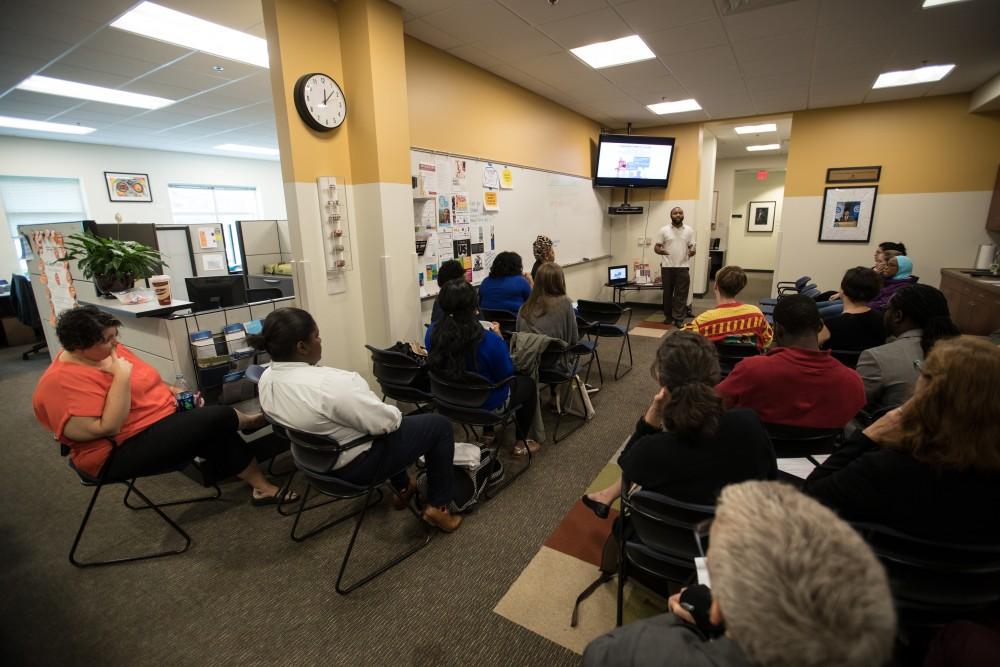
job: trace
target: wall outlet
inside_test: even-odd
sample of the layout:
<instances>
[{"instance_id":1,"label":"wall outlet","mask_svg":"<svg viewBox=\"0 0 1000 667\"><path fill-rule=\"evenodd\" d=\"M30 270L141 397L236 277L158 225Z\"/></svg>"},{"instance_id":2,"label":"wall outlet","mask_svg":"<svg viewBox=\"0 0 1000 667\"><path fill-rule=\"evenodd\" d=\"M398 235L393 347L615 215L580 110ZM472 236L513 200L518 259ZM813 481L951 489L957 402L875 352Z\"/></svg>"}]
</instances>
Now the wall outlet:
<instances>
[{"instance_id":1,"label":"wall outlet","mask_svg":"<svg viewBox=\"0 0 1000 667\"><path fill-rule=\"evenodd\" d=\"M651 245L651 239L648 237L639 237L637 240L638 247L647 247Z\"/></svg>"}]
</instances>

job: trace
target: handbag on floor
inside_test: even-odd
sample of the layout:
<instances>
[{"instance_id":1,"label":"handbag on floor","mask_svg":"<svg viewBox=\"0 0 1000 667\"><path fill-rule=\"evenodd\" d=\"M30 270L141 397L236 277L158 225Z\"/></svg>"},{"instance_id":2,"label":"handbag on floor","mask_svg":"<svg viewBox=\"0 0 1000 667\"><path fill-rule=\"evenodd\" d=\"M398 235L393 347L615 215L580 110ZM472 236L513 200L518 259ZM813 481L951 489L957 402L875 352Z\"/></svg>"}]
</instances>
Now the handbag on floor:
<instances>
[{"instance_id":1,"label":"handbag on floor","mask_svg":"<svg viewBox=\"0 0 1000 667\"><path fill-rule=\"evenodd\" d=\"M504 476L504 467L497 454L497 450L468 443L455 442L453 496L449 506L449 511L454 514L468 511L478 502L485 490L501 482ZM427 482L426 469L421 469L417 476L417 483L422 497L426 498Z\"/></svg>"}]
</instances>

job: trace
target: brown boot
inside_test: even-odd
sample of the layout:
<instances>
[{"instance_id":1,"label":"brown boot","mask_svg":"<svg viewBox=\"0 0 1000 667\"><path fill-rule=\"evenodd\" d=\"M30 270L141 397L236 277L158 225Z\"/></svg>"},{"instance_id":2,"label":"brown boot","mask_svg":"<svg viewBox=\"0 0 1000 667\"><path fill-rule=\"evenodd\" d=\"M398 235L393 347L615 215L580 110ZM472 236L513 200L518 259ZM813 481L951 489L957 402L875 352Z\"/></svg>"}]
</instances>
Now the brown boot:
<instances>
[{"instance_id":1,"label":"brown boot","mask_svg":"<svg viewBox=\"0 0 1000 667\"><path fill-rule=\"evenodd\" d=\"M404 510L409 504L410 500L417 490L417 486L415 482L412 478L409 478L407 487L403 490L393 494L392 499L392 505L395 510Z\"/></svg>"},{"instance_id":2,"label":"brown boot","mask_svg":"<svg viewBox=\"0 0 1000 667\"><path fill-rule=\"evenodd\" d=\"M430 524L435 526L444 532L450 533L457 529L462 521L463 517L454 515L451 515L447 507L436 507L428 505L424 510L422 516L423 520Z\"/></svg>"}]
</instances>

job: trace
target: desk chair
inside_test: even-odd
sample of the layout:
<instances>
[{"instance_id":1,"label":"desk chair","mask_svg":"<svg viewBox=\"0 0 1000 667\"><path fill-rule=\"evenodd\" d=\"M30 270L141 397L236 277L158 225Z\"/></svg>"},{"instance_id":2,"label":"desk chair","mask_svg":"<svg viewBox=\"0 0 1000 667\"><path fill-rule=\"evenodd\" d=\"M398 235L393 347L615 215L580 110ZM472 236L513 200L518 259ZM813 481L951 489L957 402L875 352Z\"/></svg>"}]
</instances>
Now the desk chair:
<instances>
[{"instance_id":1,"label":"desk chair","mask_svg":"<svg viewBox=\"0 0 1000 667\"><path fill-rule=\"evenodd\" d=\"M571 397L572 382L578 375L581 357L592 354L592 348L582 345L566 346L559 341L552 343L541 355L538 371L538 384L548 386L557 402L557 418L553 434L553 443L560 441L558 433L562 418L567 412L567 406ZM586 415L570 431L563 435L563 439L575 431L586 422ZM560 397L558 387L566 388Z\"/></svg>"},{"instance_id":2,"label":"desk chair","mask_svg":"<svg viewBox=\"0 0 1000 667\"><path fill-rule=\"evenodd\" d=\"M12 278L10 293L11 306L18 321L27 326L31 327L35 335L36 343L27 351L22 354L22 360L27 361L32 354L36 354L48 348L44 335L44 330L30 281L24 275L14 274Z\"/></svg>"},{"instance_id":3,"label":"desk chair","mask_svg":"<svg viewBox=\"0 0 1000 667\"><path fill-rule=\"evenodd\" d=\"M719 359L720 365L721 379L725 379L732 371L739 362L748 357L757 356L761 353L755 342L731 342L723 340L715 342L715 346Z\"/></svg>"},{"instance_id":4,"label":"desk chair","mask_svg":"<svg viewBox=\"0 0 1000 667\"><path fill-rule=\"evenodd\" d=\"M616 303L579 300L577 304L577 315L587 323L584 331L589 335L599 338L621 338L622 340L613 378L617 380L632 369L633 359L629 332L631 327L632 309L628 307L623 307ZM627 346L629 353L629 364L625 371L619 374L622 357ZM595 355L603 384L603 374L599 360ZM627 316L625 324L617 324L623 316Z\"/></svg>"},{"instance_id":5,"label":"desk chair","mask_svg":"<svg viewBox=\"0 0 1000 667\"><path fill-rule=\"evenodd\" d=\"M383 393L382 400L389 398L398 402L413 404L417 409L410 414L429 412L433 407L433 397L430 392L426 368L405 354L391 350L384 350L365 344L370 353L373 365L373 373Z\"/></svg>"},{"instance_id":6,"label":"desk chair","mask_svg":"<svg viewBox=\"0 0 1000 667\"><path fill-rule=\"evenodd\" d=\"M780 298L788 294L800 293L807 289L816 287L816 285L809 282L812 279L808 276L803 276L794 281L779 281L776 286L778 296L761 299L759 305L775 305Z\"/></svg>"},{"instance_id":7,"label":"desk chair","mask_svg":"<svg viewBox=\"0 0 1000 667\"><path fill-rule=\"evenodd\" d=\"M462 426L464 433L475 442L481 439L475 427L503 427L513 421L517 427L516 411L521 405L509 403L501 409L495 411L482 408L494 391L504 386L513 386L514 375L494 384L482 376L471 372L465 372L460 378L450 379L431 371L429 375L431 389L437 413ZM486 497L506 487L530 467L533 454L527 447L526 462L514 475L508 477L501 483L487 490Z\"/></svg>"},{"instance_id":8,"label":"desk chair","mask_svg":"<svg viewBox=\"0 0 1000 667\"><path fill-rule=\"evenodd\" d=\"M927 540L909 535L884 526L868 523L852 523L853 527L862 535L886 569L902 633L918 628L939 627L956 620L973 618L995 610L1000 603L1000 544L960 544Z\"/></svg>"},{"instance_id":9,"label":"desk chair","mask_svg":"<svg viewBox=\"0 0 1000 667\"><path fill-rule=\"evenodd\" d=\"M697 524L714 517L715 506L686 503L651 491L639 490L628 494L629 485L623 480L621 502L622 512L617 523L619 550L619 562L616 625L622 625L625 582L634 570L644 580L660 591L669 594L670 584L685 586L694 582L696 573L694 559L702 555L695 531Z\"/></svg>"},{"instance_id":10,"label":"desk chair","mask_svg":"<svg viewBox=\"0 0 1000 667\"><path fill-rule=\"evenodd\" d=\"M496 322L500 325L501 335L508 341L513 333L517 330L517 314L506 310L494 309L480 309L480 319L485 321Z\"/></svg>"},{"instance_id":11,"label":"desk chair","mask_svg":"<svg viewBox=\"0 0 1000 667\"><path fill-rule=\"evenodd\" d=\"M764 425L774 448L776 458L806 458L815 466L821 465L813 456L817 454L831 454L839 445L844 432L841 428L831 429L817 429L765 423Z\"/></svg>"},{"instance_id":12,"label":"desk chair","mask_svg":"<svg viewBox=\"0 0 1000 667\"><path fill-rule=\"evenodd\" d=\"M145 560L184 553L190 546L192 541L189 535L173 520L163 512L162 508L172 506L219 499L221 495L221 490L216 483L203 482L203 486L215 489L211 495L194 497L162 503L154 503L135 486L138 478L126 479L110 479L107 471L116 452L117 444L113 439L107 438L113 448L101 475L95 477L77 468L73 463L72 459L68 459L69 467L77 474L83 486L93 487L94 491L88 504L69 553L69 560L72 565L81 568L93 567ZM124 484L127 488L122 503L131 510L152 509L172 530L183 538L184 546L177 548L145 553L141 555L100 560L82 561L77 558L76 553L91 516L99 494L104 487L113 484ZM180 471L186 466L178 468L167 468L141 477L152 477ZM143 501L144 505L136 506L129 503L129 497L133 493ZM62 456L68 456L70 448L61 442L60 449Z\"/></svg>"},{"instance_id":13,"label":"desk chair","mask_svg":"<svg viewBox=\"0 0 1000 667\"><path fill-rule=\"evenodd\" d=\"M422 549L433 539L434 529L425 523L410 503L406 506L423 530L422 540L398 553L349 585L344 583L347 567L363 523L369 509L381 501L383 494L380 487L387 484L396 492L389 482L390 477L400 470L391 470L373 476L366 485L358 485L339 478L334 466L341 453L374 440L375 436L365 435L353 441L342 444L332 437L315 435L291 429L284 429L291 443L291 451L297 467L307 479L307 486L297 510L290 534L293 541L300 542L338 524L356 516L357 520L343 557L335 585L337 593L346 595L376 578ZM332 502L364 498L360 508L330 520L300 534L296 532L303 513ZM328 497L329 501L308 506L309 495L314 491Z\"/></svg>"}]
</instances>

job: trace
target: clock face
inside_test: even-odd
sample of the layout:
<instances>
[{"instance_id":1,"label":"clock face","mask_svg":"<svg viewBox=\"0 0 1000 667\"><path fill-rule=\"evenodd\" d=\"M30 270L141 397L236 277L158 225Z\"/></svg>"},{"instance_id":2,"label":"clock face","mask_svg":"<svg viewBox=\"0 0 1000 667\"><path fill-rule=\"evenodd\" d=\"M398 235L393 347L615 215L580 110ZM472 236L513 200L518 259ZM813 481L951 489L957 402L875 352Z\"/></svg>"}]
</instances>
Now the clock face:
<instances>
[{"instance_id":1,"label":"clock face","mask_svg":"<svg viewBox=\"0 0 1000 667\"><path fill-rule=\"evenodd\" d=\"M329 131L341 125L345 121L347 110L345 96L337 83L330 76L320 73L312 73L301 76L295 85L294 96L297 111L307 125L319 131Z\"/></svg>"}]
</instances>

